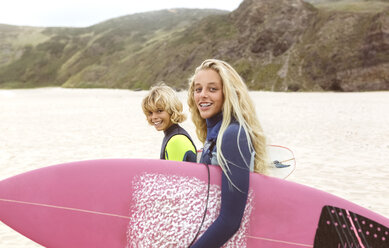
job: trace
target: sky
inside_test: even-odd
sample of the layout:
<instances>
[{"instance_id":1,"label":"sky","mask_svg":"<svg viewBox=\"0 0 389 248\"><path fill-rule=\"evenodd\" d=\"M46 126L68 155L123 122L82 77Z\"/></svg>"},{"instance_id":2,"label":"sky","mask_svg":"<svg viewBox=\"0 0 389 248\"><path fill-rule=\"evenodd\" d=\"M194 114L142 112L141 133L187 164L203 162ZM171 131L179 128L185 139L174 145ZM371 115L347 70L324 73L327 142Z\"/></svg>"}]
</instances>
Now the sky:
<instances>
[{"instance_id":1,"label":"sky","mask_svg":"<svg viewBox=\"0 0 389 248\"><path fill-rule=\"evenodd\" d=\"M237 8L243 0L14 0L10 1L5 1L1 4L0 11L0 23L23 26L31 26L50 27L54 26L77 27L86 27L113 18L130 14L170 8L212 8L232 11Z\"/></svg>"}]
</instances>

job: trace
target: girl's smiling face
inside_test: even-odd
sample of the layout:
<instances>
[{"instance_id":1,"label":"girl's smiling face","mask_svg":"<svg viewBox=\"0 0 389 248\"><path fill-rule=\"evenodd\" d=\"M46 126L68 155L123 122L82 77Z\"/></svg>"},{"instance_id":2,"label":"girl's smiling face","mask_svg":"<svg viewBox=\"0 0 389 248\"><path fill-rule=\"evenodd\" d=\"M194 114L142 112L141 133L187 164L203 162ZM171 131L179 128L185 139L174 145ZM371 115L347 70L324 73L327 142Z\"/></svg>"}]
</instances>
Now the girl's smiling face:
<instances>
[{"instance_id":1,"label":"girl's smiling face","mask_svg":"<svg viewBox=\"0 0 389 248\"><path fill-rule=\"evenodd\" d=\"M197 72L194 79L194 100L202 118L206 119L211 117L217 114L222 111L223 103L224 101L222 80L219 74L215 70L211 69L205 69Z\"/></svg>"},{"instance_id":2,"label":"girl's smiling face","mask_svg":"<svg viewBox=\"0 0 389 248\"><path fill-rule=\"evenodd\" d=\"M168 129L173 123L172 124L171 118L168 112L164 110L160 109L159 109L155 111L150 111L147 117L148 122L155 127L157 131L164 131Z\"/></svg>"}]
</instances>

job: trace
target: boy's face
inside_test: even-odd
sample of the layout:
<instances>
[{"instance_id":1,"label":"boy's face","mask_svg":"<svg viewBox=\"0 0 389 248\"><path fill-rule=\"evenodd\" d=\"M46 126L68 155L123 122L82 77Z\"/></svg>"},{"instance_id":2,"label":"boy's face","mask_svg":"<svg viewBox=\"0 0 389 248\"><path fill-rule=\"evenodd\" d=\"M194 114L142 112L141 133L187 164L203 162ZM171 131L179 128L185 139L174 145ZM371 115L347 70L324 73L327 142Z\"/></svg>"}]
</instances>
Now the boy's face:
<instances>
[{"instance_id":1,"label":"boy's face","mask_svg":"<svg viewBox=\"0 0 389 248\"><path fill-rule=\"evenodd\" d=\"M157 131L164 131L166 130L173 124L170 117L169 113L164 110L159 110L151 112L152 111L150 111L147 117L148 122L155 127Z\"/></svg>"}]
</instances>

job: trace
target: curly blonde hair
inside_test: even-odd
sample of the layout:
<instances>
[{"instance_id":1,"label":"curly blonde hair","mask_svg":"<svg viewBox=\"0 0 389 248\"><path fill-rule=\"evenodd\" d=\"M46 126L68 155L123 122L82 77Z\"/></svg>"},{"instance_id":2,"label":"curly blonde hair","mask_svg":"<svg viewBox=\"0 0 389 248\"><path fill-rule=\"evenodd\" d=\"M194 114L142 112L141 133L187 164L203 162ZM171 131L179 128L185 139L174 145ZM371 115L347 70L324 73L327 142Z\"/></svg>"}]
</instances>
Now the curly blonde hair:
<instances>
[{"instance_id":1,"label":"curly blonde hair","mask_svg":"<svg viewBox=\"0 0 389 248\"><path fill-rule=\"evenodd\" d=\"M151 87L149 93L143 98L142 103L142 109L146 117L152 112L156 112L158 110L165 110L170 116L171 121L175 124L180 123L186 120L186 116L183 112L183 106L177 95L175 90L168 86L164 83L160 83ZM148 121L151 126L152 124L148 119Z\"/></svg>"},{"instance_id":2,"label":"curly blonde hair","mask_svg":"<svg viewBox=\"0 0 389 248\"><path fill-rule=\"evenodd\" d=\"M195 102L194 95L195 76L199 71L211 69L217 72L220 76L222 80L224 101L222 109L223 113L223 118L221 127L219 133L219 137L223 137L224 132L232 121L232 117L237 120L246 133L249 147L255 151L254 168L255 173L267 174L268 158L266 148L266 139L259 121L257 117L254 104L249 95L248 89L246 85L234 68L224 61L213 59L206 59L200 66L196 68L194 75L189 79L188 100L189 109L196 128L196 134L201 142L205 142L207 133L206 120L202 118ZM221 145L222 139L217 139L216 148L217 146L217 158L224 172L229 171L226 161L221 151Z\"/></svg>"}]
</instances>

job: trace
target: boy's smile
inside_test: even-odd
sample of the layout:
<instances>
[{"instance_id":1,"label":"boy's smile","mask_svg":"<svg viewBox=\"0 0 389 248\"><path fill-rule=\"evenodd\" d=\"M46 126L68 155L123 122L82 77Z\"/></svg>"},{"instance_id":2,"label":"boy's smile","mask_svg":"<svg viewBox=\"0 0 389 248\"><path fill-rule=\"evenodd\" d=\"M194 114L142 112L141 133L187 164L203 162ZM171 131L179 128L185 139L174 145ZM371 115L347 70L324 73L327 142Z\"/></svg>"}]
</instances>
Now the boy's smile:
<instances>
[{"instance_id":1,"label":"boy's smile","mask_svg":"<svg viewBox=\"0 0 389 248\"><path fill-rule=\"evenodd\" d=\"M169 113L164 110L158 110L156 111L150 112L147 118L150 124L154 126L155 127L157 131L164 131L166 130L173 124L171 120L171 115L170 117Z\"/></svg>"}]
</instances>

